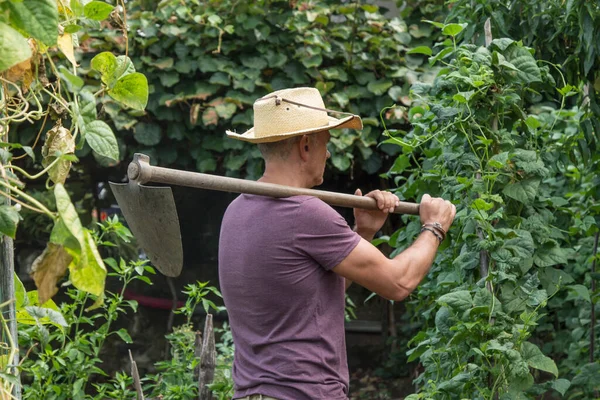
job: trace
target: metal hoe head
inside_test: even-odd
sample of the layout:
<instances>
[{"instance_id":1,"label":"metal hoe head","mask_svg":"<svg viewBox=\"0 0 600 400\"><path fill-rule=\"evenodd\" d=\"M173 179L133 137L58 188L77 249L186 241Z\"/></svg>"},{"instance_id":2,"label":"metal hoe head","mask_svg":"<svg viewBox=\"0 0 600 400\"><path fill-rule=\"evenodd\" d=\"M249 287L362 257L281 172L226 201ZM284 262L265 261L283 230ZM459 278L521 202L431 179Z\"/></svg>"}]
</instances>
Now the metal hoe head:
<instances>
[{"instance_id":1,"label":"metal hoe head","mask_svg":"<svg viewBox=\"0 0 600 400\"><path fill-rule=\"evenodd\" d=\"M179 221L171 187L155 187L142 185L136 180L130 178L128 183L109 183L119 206L133 234L153 265L164 275L172 277L178 276L181 272L183 264L183 253Z\"/></svg>"}]
</instances>

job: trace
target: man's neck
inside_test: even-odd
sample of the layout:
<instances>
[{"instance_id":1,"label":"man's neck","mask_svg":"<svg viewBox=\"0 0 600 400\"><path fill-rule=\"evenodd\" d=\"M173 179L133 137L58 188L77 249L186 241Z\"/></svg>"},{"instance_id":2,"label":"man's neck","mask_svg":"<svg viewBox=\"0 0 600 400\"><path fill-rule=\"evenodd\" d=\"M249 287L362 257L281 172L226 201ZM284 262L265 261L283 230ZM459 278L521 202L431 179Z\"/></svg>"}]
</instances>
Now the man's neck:
<instances>
[{"instance_id":1,"label":"man's neck","mask_svg":"<svg viewBox=\"0 0 600 400\"><path fill-rule=\"evenodd\" d=\"M304 188L310 188L311 186L307 184L301 172L287 167L283 165L279 165L267 164L264 174L259 180L261 182L270 183L288 186Z\"/></svg>"}]
</instances>

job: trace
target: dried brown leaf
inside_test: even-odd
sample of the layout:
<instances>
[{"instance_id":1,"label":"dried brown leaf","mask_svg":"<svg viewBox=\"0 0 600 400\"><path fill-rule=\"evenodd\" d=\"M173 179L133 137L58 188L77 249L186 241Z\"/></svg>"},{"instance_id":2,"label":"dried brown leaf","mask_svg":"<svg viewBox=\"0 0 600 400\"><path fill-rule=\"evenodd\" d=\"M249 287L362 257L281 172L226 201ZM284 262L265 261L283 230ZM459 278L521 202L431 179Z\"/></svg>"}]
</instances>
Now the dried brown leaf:
<instances>
[{"instance_id":1,"label":"dried brown leaf","mask_svg":"<svg viewBox=\"0 0 600 400\"><path fill-rule=\"evenodd\" d=\"M45 168L57 159L56 154L72 154L75 150L75 142L69 130L57 124L57 125L47 132L46 139L42 149L42 155L43 157L42 164ZM67 160L59 160L48 172L51 180L55 183L59 183L64 184L70 170L71 162Z\"/></svg>"},{"instance_id":2,"label":"dried brown leaf","mask_svg":"<svg viewBox=\"0 0 600 400\"><path fill-rule=\"evenodd\" d=\"M56 286L57 282L64 276L68 267L72 260L72 256L67 253L63 246L52 243L48 243L47 247L42 254L35 259L32 266L32 276L38 290L39 303L43 304L49 299L55 295L58 290Z\"/></svg>"}]
</instances>

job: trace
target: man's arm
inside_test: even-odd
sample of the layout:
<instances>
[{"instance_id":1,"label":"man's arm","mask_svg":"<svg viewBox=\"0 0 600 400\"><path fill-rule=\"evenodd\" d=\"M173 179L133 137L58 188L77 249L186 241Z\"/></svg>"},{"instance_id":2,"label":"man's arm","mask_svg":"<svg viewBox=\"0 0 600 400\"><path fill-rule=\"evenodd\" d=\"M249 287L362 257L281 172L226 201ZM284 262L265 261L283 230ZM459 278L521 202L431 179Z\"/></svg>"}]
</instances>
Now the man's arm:
<instances>
[{"instance_id":1,"label":"man's arm","mask_svg":"<svg viewBox=\"0 0 600 400\"><path fill-rule=\"evenodd\" d=\"M398 301L404 299L413 291L428 272L432 264L439 245L439 241L435 234L429 231L423 231L409 248L399 254L393 259L389 259L368 241L363 239L345 259L332 270L342 276L348 281L353 281L385 298ZM442 199L432 199L429 195L424 195L420 207L420 215L423 223L439 222L445 231L448 230L455 216L456 210L452 204Z\"/></svg>"}]
</instances>

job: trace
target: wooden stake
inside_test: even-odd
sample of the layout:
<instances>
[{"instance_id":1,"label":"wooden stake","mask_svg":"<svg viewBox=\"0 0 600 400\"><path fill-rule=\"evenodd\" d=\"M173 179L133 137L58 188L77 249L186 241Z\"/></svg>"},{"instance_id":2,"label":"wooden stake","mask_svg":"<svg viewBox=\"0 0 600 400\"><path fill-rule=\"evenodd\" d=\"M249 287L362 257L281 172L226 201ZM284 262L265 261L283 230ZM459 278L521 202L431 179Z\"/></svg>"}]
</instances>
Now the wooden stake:
<instances>
[{"instance_id":1,"label":"wooden stake","mask_svg":"<svg viewBox=\"0 0 600 400\"><path fill-rule=\"evenodd\" d=\"M137 365L132 356L131 350L129 350L129 355L131 363L131 374L134 381L134 386L136 390L137 396L137 400L145 400L141 385L140 377L138 372Z\"/></svg>"},{"instance_id":2,"label":"wooden stake","mask_svg":"<svg viewBox=\"0 0 600 400\"><path fill-rule=\"evenodd\" d=\"M207 385L213 382L216 364L216 352L213 325L213 318L212 314L207 314L205 322L201 355L199 383L199 400L207 400L212 398L212 394Z\"/></svg>"}]
</instances>

